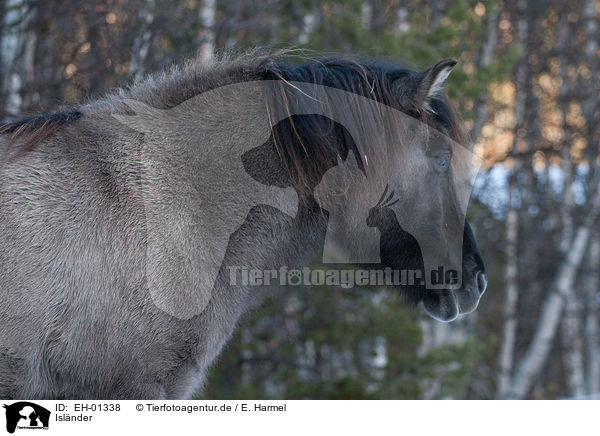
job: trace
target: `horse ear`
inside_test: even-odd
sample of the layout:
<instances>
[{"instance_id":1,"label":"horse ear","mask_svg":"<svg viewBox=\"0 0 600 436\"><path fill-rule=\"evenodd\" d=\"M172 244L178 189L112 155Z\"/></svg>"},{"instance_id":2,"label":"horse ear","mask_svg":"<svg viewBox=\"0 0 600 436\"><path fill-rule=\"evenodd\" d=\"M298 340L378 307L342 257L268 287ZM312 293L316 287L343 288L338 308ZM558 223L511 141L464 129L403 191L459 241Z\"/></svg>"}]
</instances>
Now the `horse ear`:
<instances>
[{"instance_id":1,"label":"horse ear","mask_svg":"<svg viewBox=\"0 0 600 436\"><path fill-rule=\"evenodd\" d=\"M417 74L417 103L419 107L429 111L431 111L431 107L429 105L430 100L439 95L442 91L445 83L451 71L457 63L457 61L453 59L444 59Z\"/></svg>"}]
</instances>

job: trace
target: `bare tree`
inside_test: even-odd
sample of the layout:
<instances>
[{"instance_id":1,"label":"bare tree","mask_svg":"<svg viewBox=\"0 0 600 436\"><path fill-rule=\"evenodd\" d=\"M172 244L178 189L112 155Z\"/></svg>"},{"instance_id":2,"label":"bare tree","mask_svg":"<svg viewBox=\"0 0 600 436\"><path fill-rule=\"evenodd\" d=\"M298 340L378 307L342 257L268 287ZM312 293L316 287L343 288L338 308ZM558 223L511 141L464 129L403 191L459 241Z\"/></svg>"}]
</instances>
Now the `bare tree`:
<instances>
[{"instance_id":1,"label":"bare tree","mask_svg":"<svg viewBox=\"0 0 600 436\"><path fill-rule=\"evenodd\" d=\"M199 57L202 62L209 62L214 57L214 44L215 38L214 31L216 8L216 0L203 0L200 9L200 19L201 27L198 33L198 51Z\"/></svg>"},{"instance_id":2,"label":"bare tree","mask_svg":"<svg viewBox=\"0 0 600 436\"><path fill-rule=\"evenodd\" d=\"M564 11L560 19L557 48L559 52L561 85L559 91L560 107L562 114L562 133L561 166L563 177L563 201L561 209L562 232L559 250L565 255L570 247L573 233L573 194L572 190L573 178L573 168L571 160L571 132L567 120L568 116L570 99L568 98L570 91L568 72L568 43L571 34L568 18L568 12ZM565 298L565 310L563 316L561 334L562 344L564 351L563 357L569 394L574 397L581 397L584 393L583 342L580 334L581 330L582 307L575 288Z\"/></svg>"},{"instance_id":3,"label":"bare tree","mask_svg":"<svg viewBox=\"0 0 600 436\"><path fill-rule=\"evenodd\" d=\"M598 394L600 391L600 351L598 317L598 300L600 284L600 239L597 233L592 235L586 264L587 274L584 283L585 299L586 305L585 328L586 358L587 362L586 380L587 394Z\"/></svg>"},{"instance_id":4,"label":"bare tree","mask_svg":"<svg viewBox=\"0 0 600 436\"><path fill-rule=\"evenodd\" d=\"M152 25L154 21L156 8L155 0L142 0L140 10L138 14L138 20L140 28L134 39L132 50L130 72L133 77L140 78L144 72L144 65L150 49L153 34L152 29Z\"/></svg>"},{"instance_id":5,"label":"bare tree","mask_svg":"<svg viewBox=\"0 0 600 436\"><path fill-rule=\"evenodd\" d=\"M4 105L3 112L9 116L16 116L21 112L23 104L22 89L27 81L33 82L34 76L34 58L37 36L31 25L35 15L35 3L27 0L7 0L4 5L4 16L2 28L1 46L2 60L1 70L3 79L2 86L2 91L4 99Z\"/></svg>"},{"instance_id":6,"label":"bare tree","mask_svg":"<svg viewBox=\"0 0 600 436\"><path fill-rule=\"evenodd\" d=\"M510 379L513 367L517 329L518 324L517 317L517 306L519 291L517 280L518 270L518 251L517 247L519 222L517 208L518 185L517 176L522 165L520 158L516 158L509 186L509 202L506 217L506 240L505 292L502 335L499 359L499 373L497 383L497 396L502 399L508 392ZM522 131L525 118L526 101L529 72L529 67L525 52L518 61L515 76L516 97L514 111L515 123L512 150L515 151ZM527 4L526 0L520 0L518 4L519 17L517 23L519 40L523 46L526 46L529 35L529 28L528 15L526 14Z\"/></svg>"},{"instance_id":7,"label":"bare tree","mask_svg":"<svg viewBox=\"0 0 600 436\"><path fill-rule=\"evenodd\" d=\"M487 18L486 24L487 36L482 46L478 59L477 66L479 69L484 68L489 68L492 62L494 51L496 48L498 37L497 30L499 19L499 15L498 10L494 8L490 12ZM471 130L471 139L476 142L487 119L488 111L487 103L488 97L487 92L479 98L475 104L474 110L475 116L473 126Z\"/></svg>"},{"instance_id":8,"label":"bare tree","mask_svg":"<svg viewBox=\"0 0 600 436\"><path fill-rule=\"evenodd\" d=\"M586 385L588 394L598 394L600 390L600 330L598 324L598 300L600 285L600 234L596 231L591 238L583 283L584 299L586 308L584 333L586 352ZM589 91L587 100L583 103L583 112L586 122L586 140L587 144L586 151L588 161L594 171L589 172L593 174L598 171L598 166L594 165L598 157L598 143L596 137L598 121L598 97L597 92L599 68L598 55L598 22L596 14L596 2L592 0L585 0L582 18L587 38L585 48L585 60L589 69L589 79L585 85Z\"/></svg>"},{"instance_id":9,"label":"bare tree","mask_svg":"<svg viewBox=\"0 0 600 436\"><path fill-rule=\"evenodd\" d=\"M582 224L578 227L573 241L568 252L562 261L554 278L552 287L543 305L541 314L539 318L533 339L525 355L519 364L511 383L508 397L518 399L526 396L536 376L541 370L547 359L564 306L565 301L570 297L576 277L577 270L581 264L587 248L592 229L596 222L600 213L600 190L596 186L596 191L590 202L590 208Z\"/></svg>"}]
</instances>

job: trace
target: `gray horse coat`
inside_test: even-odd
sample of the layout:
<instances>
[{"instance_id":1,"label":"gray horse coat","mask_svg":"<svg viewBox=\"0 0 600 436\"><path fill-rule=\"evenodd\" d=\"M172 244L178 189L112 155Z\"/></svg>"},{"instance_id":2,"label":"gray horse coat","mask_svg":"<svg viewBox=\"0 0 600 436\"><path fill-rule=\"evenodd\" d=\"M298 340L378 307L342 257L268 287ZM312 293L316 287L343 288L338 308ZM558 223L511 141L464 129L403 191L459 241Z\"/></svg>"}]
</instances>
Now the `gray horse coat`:
<instances>
[{"instance_id":1,"label":"gray horse coat","mask_svg":"<svg viewBox=\"0 0 600 436\"><path fill-rule=\"evenodd\" d=\"M400 69L403 87L391 93L393 77L386 68L343 61L320 62L304 67L287 67L266 56L223 61L205 68L194 64L148 80L129 89L64 114L35 117L8 126L0 139L0 373L0 398L59 399L190 398L201 386L206 371L222 349L244 312L260 303L262 292L256 288L230 284L228 266L241 265L265 269L286 265L302 265L322 253L328 214L321 210L311 193L325 172L354 150L341 138L339 125L313 143L323 142L308 161L295 151L285 156L273 140L244 156L243 164L249 174L262 183L297 192L295 210L282 211L266 203L251 208L241 226L230 237L219 272L200 313L177 318L157 305L149 292L147 199L144 194L143 134L120 122L114 115L133 115L125 100L135 100L157 109L170 109L208 90L244 81L282 78L309 81L345 88L344 82L326 83L328 69L357 83L350 91L374 96L388 104L387 98L394 94L402 111L427 109L454 140L462 140L456 116L439 90L454 63L442 62L423 72ZM421 295L416 299L444 320L475 308L484 287L483 263L469 229L465 228L462 294L454 296ZM179 277L189 277L189 262L167 248L190 246L189 231L170 231L167 244L149 273L165 286L194 287L187 282L175 283ZM171 174L175 183L168 192L174 202L194 192L190 160L174 151L155 162L169 162L169 168L183 168L181 174ZM300 129L307 143L311 133ZM194 128L203 129L202 119ZM216 170L223 162L214 161Z\"/></svg>"}]
</instances>

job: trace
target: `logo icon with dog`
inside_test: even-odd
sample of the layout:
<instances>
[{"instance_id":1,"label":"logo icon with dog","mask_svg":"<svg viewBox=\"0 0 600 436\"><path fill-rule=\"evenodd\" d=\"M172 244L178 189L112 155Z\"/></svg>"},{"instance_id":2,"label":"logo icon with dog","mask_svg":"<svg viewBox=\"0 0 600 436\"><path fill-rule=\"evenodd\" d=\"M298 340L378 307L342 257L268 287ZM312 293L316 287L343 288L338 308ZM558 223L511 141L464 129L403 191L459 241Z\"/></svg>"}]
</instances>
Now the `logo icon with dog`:
<instances>
[{"instance_id":1,"label":"logo icon with dog","mask_svg":"<svg viewBox=\"0 0 600 436\"><path fill-rule=\"evenodd\" d=\"M21 401L23 402L17 402L10 405L2 405L6 410L6 428L9 433L14 433L17 428L22 429L48 429L50 416L51 412L43 407L31 402Z\"/></svg>"}]
</instances>

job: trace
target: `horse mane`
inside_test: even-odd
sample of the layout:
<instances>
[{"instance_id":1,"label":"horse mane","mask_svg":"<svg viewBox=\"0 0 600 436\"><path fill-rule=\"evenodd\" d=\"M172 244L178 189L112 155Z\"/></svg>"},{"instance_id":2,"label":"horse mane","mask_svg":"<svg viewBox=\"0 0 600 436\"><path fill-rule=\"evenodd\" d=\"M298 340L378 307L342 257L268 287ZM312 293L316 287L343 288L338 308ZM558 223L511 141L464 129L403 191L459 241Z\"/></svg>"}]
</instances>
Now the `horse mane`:
<instances>
[{"instance_id":1,"label":"horse mane","mask_svg":"<svg viewBox=\"0 0 600 436\"><path fill-rule=\"evenodd\" d=\"M13 144L21 138L24 142L20 143L16 155L21 155L33 150L41 143L64 127L89 114L124 112L126 106L121 102L125 99L134 99L160 109L169 109L203 92L233 83L251 80L259 80L261 67L272 61L274 55L270 55L262 49L256 49L237 55L232 52L221 54L216 61L209 64L204 63L197 59L189 60L182 65L174 65L161 72L149 75L131 84L127 87L117 89L99 99L75 106L69 109L47 114L35 115L0 124L0 135L10 135L8 143Z\"/></svg>"},{"instance_id":2,"label":"horse mane","mask_svg":"<svg viewBox=\"0 0 600 436\"><path fill-rule=\"evenodd\" d=\"M411 106L410 95L393 88L392 82L399 77L407 78L408 83L413 83L416 71L381 61L362 61L349 56L330 57L323 59L307 57L304 50L284 50L272 53L262 49L253 49L240 54L231 52L220 54L212 63L205 63L193 58L182 66L174 66L163 72L151 75L130 85L126 88L118 89L105 97L64 111L44 115L32 116L0 126L0 134L10 134L11 141L24 137L21 153L33 150L36 146L68 124L72 123L88 114L122 112L128 110L122 100L134 99L159 109L169 109L201 93L230 84L258 80L271 80L307 82L345 90L377 101L403 111L409 115L426 122L429 117L435 117L454 141L466 145L467 137L458 114L444 95L436 96L430 104L431 112ZM290 138L280 138L276 143L281 156L288 155L291 167L301 171L298 167L303 150L291 150L286 148ZM325 139L331 134L331 128L315 118L315 125L304 126L304 130L323 137L322 143L325 148L329 142ZM288 133L298 135L297 125Z\"/></svg>"},{"instance_id":3,"label":"horse mane","mask_svg":"<svg viewBox=\"0 0 600 436\"><path fill-rule=\"evenodd\" d=\"M417 71L390 63L374 60L363 61L348 56L325 58L298 65L284 62L279 62L269 65L264 74L264 79L278 81L280 89L279 95L284 96L289 88L289 82L304 82L344 90L356 96L371 99L400 111L443 132L455 142L466 146L468 142L462 121L445 94L441 93L432 98L425 107L417 107L415 97L417 89L416 79ZM273 128L273 137L277 151L301 194L312 190L322 174L322 163L340 156L344 161L349 151L354 153L359 169L364 170L365 163L348 131L344 127L325 117L324 116L291 116ZM360 113L364 105L349 103L347 109L358 123L369 123L374 114ZM405 152L403 137L405 132L398 132L393 129L391 138L396 138L401 152ZM308 166L306 157L309 153L312 161Z\"/></svg>"},{"instance_id":4,"label":"horse mane","mask_svg":"<svg viewBox=\"0 0 600 436\"><path fill-rule=\"evenodd\" d=\"M27 136L20 152L27 152L60 129L64 125L80 118L83 114L80 110L73 109L71 110L58 112L50 114L44 114L27 117L17 121L6 123L0 127L0 134L11 134L10 140L15 140L23 136Z\"/></svg>"}]
</instances>

